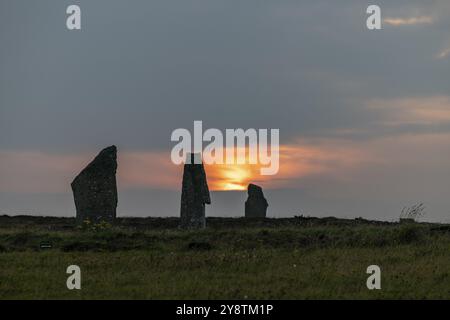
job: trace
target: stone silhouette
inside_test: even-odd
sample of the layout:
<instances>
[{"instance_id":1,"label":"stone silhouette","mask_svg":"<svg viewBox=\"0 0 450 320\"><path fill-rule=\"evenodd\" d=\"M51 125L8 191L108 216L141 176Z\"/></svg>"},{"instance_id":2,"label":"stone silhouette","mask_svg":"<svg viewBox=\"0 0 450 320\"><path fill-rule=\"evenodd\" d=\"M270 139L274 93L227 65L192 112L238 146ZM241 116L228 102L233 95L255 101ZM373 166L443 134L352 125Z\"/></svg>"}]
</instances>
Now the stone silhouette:
<instances>
[{"instance_id":1,"label":"stone silhouette","mask_svg":"<svg viewBox=\"0 0 450 320\"><path fill-rule=\"evenodd\" d=\"M181 206L181 215L180 227L186 229L192 229L205 228L206 224L205 213L205 204L211 204L210 195L207 183L206 175L203 164L199 158L201 154L188 154L187 159L191 161L186 161L184 168L182 185ZM194 162L194 159L199 160Z\"/></svg>"},{"instance_id":2,"label":"stone silhouette","mask_svg":"<svg viewBox=\"0 0 450 320\"><path fill-rule=\"evenodd\" d=\"M265 218L267 210L268 204L267 200L265 198L261 187L254 184L249 184L248 189L248 198L245 204L245 217L250 218Z\"/></svg>"},{"instance_id":3,"label":"stone silhouette","mask_svg":"<svg viewBox=\"0 0 450 320\"><path fill-rule=\"evenodd\" d=\"M116 211L118 198L117 193L116 177L117 163L117 150L116 146L111 146L102 150L88 166L82 170L80 174L75 178L71 184L75 201L77 222L80 223L86 220L96 223L102 221L113 222L116 217Z\"/></svg>"}]
</instances>

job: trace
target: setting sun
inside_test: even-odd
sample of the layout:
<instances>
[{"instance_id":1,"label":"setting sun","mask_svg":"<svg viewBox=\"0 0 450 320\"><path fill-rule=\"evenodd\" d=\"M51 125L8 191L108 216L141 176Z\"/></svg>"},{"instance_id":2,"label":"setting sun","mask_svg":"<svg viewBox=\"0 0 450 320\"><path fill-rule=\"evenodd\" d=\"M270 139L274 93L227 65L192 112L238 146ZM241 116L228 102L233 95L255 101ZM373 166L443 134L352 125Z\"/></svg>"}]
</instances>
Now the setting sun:
<instances>
[{"instance_id":1,"label":"setting sun","mask_svg":"<svg viewBox=\"0 0 450 320\"><path fill-rule=\"evenodd\" d=\"M250 165L212 165L207 167L208 173L212 176L218 178L212 179L211 190L245 190L249 182L252 178L252 169Z\"/></svg>"}]
</instances>

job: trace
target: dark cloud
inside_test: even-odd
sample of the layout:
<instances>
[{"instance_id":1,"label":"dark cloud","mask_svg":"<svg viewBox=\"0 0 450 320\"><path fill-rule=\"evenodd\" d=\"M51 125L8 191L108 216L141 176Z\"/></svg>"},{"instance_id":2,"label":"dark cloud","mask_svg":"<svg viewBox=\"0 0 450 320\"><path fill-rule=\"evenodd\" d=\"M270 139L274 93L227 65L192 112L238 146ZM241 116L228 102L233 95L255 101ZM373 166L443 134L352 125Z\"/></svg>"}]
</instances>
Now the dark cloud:
<instances>
[{"instance_id":1,"label":"dark cloud","mask_svg":"<svg viewBox=\"0 0 450 320\"><path fill-rule=\"evenodd\" d=\"M71 32L65 29L65 9L69 1L2 1L0 14L2 51L0 84L1 108L0 147L55 150L92 148L114 142L126 148L139 149L170 148L169 135L174 128L191 126L194 119L205 120L205 126L223 128L246 127L280 128L285 141L297 136L307 137L319 134L324 130L363 126L373 121L374 114L360 107L367 98L397 96L447 94L449 61L436 61L435 56L442 48L447 32L442 26L443 12L432 8L449 8L437 0L425 7L422 1L381 2L382 13L388 15L424 13L439 16L436 23L425 27L387 28L383 31L369 32L365 27L365 1L285 1L277 2L245 1L131 1L76 1L82 8L82 32Z\"/></svg>"},{"instance_id":2,"label":"dark cloud","mask_svg":"<svg viewBox=\"0 0 450 320\"><path fill-rule=\"evenodd\" d=\"M89 152L114 143L124 150L170 150L170 133L178 127L192 128L193 120L204 120L204 127L229 128L279 128L281 144L293 143L298 139L343 139L357 144L391 137L426 134L448 134L450 122L427 123L399 121L398 109L394 109L397 123L391 124L393 110L368 108L366 103L373 100L422 99L449 95L450 56L439 58L439 54L450 48L450 8L448 0L379 0L383 17L402 19L425 17L430 22L395 26L386 24L381 31L370 31L365 28L366 8L373 1L289 0L276 1L242 0L213 1L207 0L155 0L38 1L6 0L0 2L0 151L38 150L50 153ZM341 180L331 184L326 176L297 182L299 186L315 193L326 212L326 203L336 203L316 194L329 185L330 194L342 189ZM65 7L76 2L82 8L82 31L68 31L65 27ZM394 180L386 176L379 184L387 191ZM357 208L350 201L356 186L340 206ZM446 167L441 163L430 170L435 178ZM377 171L366 169L368 178L379 176ZM439 150L448 148L444 140L434 146ZM396 202L386 196L384 204ZM367 187L365 196L369 198L371 188ZM353 178L366 176L352 172ZM418 161L415 167L421 169L422 162ZM392 156L379 151L382 156ZM433 138L426 143L433 145Z\"/></svg>"}]
</instances>

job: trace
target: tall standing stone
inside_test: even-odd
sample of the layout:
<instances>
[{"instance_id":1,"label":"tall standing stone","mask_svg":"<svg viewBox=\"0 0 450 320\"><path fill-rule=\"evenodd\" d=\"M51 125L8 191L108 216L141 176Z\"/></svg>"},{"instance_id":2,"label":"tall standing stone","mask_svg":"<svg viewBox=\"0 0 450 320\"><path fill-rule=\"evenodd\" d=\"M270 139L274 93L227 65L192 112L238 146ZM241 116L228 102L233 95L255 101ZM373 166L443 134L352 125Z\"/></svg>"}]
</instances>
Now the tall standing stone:
<instances>
[{"instance_id":1,"label":"tall standing stone","mask_svg":"<svg viewBox=\"0 0 450 320\"><path fill-rule=\"evenodd\" d=\"M245 204L245 217L252 218L265 218L267 210L268 204L267 200L265 198L261 187L253 184L249 184L248 189L248 198Z\"/></svg>"},{"instance_id":2,"label":"tall standing stone","mask_svg":"<svg viewBox=\"0 0 450 320\"><path fill-rule=\"evenodd\" d=\"M101 221L113 222L116 217L116 210L118 201L116 180L117 160L117 150L116 146L111 146L102 150L88 166L82 170L80 174L75 178L71 184L75 201L77 222L80 223L86 220L89 220L94 223Z\"/></svg>"},{"instance_id":3,"label":"tall standing stone","mask_svg":"<svg viewBox=\"0 0 450 320\"><path fill-rule=\"evenodd\" d=\"M209 189L207 183L206 175L203 164L200 158L195 164L194 159L201 156L198 154L188 154L188 159L191 161L186 161L184 168L182 185L181 206L181 215L180 227L186 229L192 229L205 228L206 224L205 213L205 204L211 204Z\"/></svg>"}]
</instances>

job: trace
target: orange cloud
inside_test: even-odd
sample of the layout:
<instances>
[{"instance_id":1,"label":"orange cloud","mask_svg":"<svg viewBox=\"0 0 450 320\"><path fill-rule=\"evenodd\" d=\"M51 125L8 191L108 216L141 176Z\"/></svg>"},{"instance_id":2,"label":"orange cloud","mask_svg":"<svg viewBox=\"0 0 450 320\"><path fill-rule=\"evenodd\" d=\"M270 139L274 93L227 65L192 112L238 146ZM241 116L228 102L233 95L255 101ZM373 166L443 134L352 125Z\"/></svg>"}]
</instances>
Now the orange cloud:
<instances>
[{"instance_id":1,"label":"orange cloud","mask_svg":"<svg viewBox=\"0 0 450 320\"><path fill-rule=\"evenodd\" d=\"M344 163L352 164L359 158L356 153L346 146L338 147L327 141L315 141L314 144L299 141L290 145L284 145L280 147L280 166L278 174L270 176L260 175L261 164L217 164L205 165L209 185L211 190L245 190L250 182L262 184L266 188L279 188L288 187L298 182L300 178L320 173L330 172ZM95 154L67 155L26 151L0 151L0 191L7 192L70 192L70 183L77 174L94 158ZM119 189L149 188L181 190L182 166L175 166L170 159L170 152L122 152L119 148L118 160L119 164L117 173Z\"/></svg>"},{"instance_id":2,"label":"orange cloud","mask_svg":"<svg viewBox=\"0 0 450 320\"><path fill-rule=\"evenodd\" d=\"M280 146L280 165L279 172L275 175L260 175L261 164L229 165L207 165L206 169L211 190L246 190L248 183L255 183L263 185L266 189L273 189L290 187L294 185L298 185L302 178L318 174L330 174L339 167L355 165L364 158L353 146L348 145L342 141L321 139L316 139L313 141L299 140L291 144Z\"/></svg>"},{"instance_id":3,"label":"orange cloud","mask_svg":"<svg viewBox=\"0 0 450 320\"><path fill-rule=\"evenodd\" d=\"M77 170L87 164L87 158L82 155L64 155L49 153L30 151L0 151L0 191L5 192L29 192L27 193L65 192L70 191L70 183L77 173Z\"/></svg>"},{"instance_id":4,"label":"orange cloud","mask_svg":"<svg viewBox=\"0 0 450 320\"><path fill-rule=\"evenodd\" d=\"M429 97L421 97L389 99L377 99L368 101L366 105L370 108L382 110L386 111L389 115L389 123L392 124L415 123L422 123L426 124L448 122L450 121L450 96L433 96Z\"/></svg>"},{"instance_id":5,"label":"orange cloud","mask_svg":"<svg viewBox=\"0 0 450 320\"><path fill-rule=\"evenodd\" d=\"M118 161L119 162L117 174L119 187L124 188L147 188L170 189L181 189L180 182L182 175L182 168L173 164L170 160L170 153L168 152L157 151L151 152L146 151L134 152L125 152L121 154L119 150Z\"/></svg>"},{"instance_id":6,"label":"orange cloud","mask_svg":"<svg viewBox=\"0 0 450 320\"><path fill-rule=\"evenodd\" d=\"M429 24L433 23L433 18L429 16L418 16L420 17L400 18L385 18L383 21L389 25L396 26L412 25L425 24Z\"/></svg>"}]
</instances>

